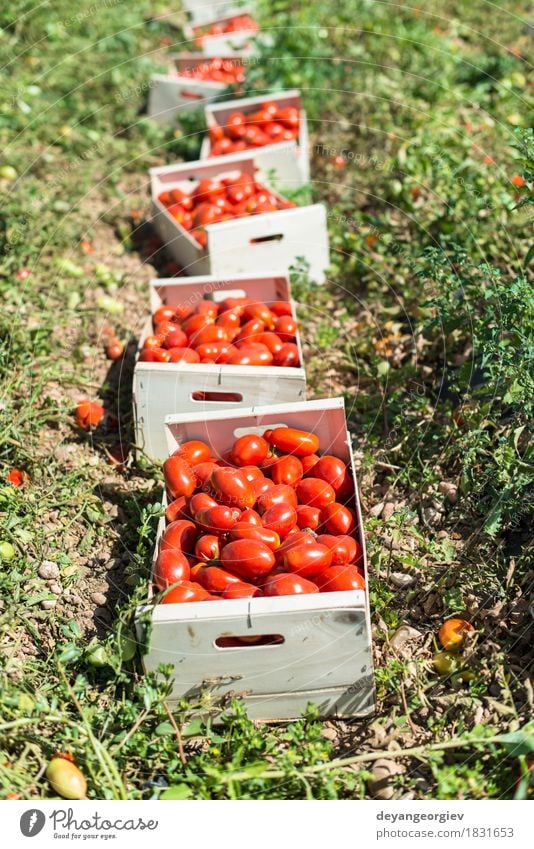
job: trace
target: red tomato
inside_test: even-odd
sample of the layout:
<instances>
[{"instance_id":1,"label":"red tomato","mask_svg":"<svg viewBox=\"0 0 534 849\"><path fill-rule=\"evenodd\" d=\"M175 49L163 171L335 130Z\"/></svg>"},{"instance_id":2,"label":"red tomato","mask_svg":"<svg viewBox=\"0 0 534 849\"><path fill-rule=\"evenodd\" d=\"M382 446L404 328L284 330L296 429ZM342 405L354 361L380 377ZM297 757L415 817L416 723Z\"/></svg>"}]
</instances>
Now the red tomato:
<instances>
[{"instance_id":1,"label":"red tomato","mask_svg":"<svg viewBox=\"0 0 534 849\"><path fill-rule=\"evenodd\" d=\"M211 178L207 178L199 181L191 196L194 204L197 204L201 202L213 203L214 199L225 195L225 186L220 182Z\"/></svg>"},{"instance_id":2,"label":"red tomato","mask_svg":"<svg viewBox=\"0 0 534 849\"><path fill-rule=\"evenodd\" d=\"M276 319L274 330L283 342L294 342L298 327L296 320L290 316L281 316Z\"/></svg>"},{"instance_id":3,"label":"red tomato","mask_svg":"<svg viewBox=\"0 0 534 849\"><path fill-rule=\"evenodd\" d=\"M269 304L271 312L277 316L281 316L285 315L293 317L293 311L291 303L287 301L276 301Z\"/></svg>"},{"instance_id":4,"label":"red tomato","mask_svg":"<svg viewBox=\"0 0 534 849\"><path fill-rule=\"evenodd\" d=\"M182 348L187 347L187 337L183 330L179 329L172 330L168 332L164 340L164 344L167 349L176 348Z\"/></svg>"},{"instance_id":5,"label":"red tomato","mask_svg":"<svg viewBox=\"0 0 534 849\"><path fill-rule=\"evenodd\" d=\"M297 508L297 496L293 488L284 484L274 485L258 498L257 507L257 511L262 514L271 507L277 504L280 504Z\"/></svg>"},{"instance_id":6,"label":"red tomato","mask_svg":"<svg viewBox=\"0 0 534 849\"><path fill-rule=\"evenodd\" d=\"M320 512L319 508L308 506L310 505L298 505L296 509L297 513L297 524L300 529L304 529L308 528L312 530L318 530L320 523Z\"/></svg>"},{"instance_id":7,"label":"red tomato","mask_svg":"<svg viewBox=\"0 0 534 849\"><path fill-rule=\"evenodd\" d=\"M240 471L246 478L250 482L257 480L263 480L264 478L263 472L255 465L246 465L240 467Z\"/></svg>"},{"instance_id":8,"label":"red tomato","mask_svg":"<svg viewBox=\"0 0 534 849\"><path fill-rule=\"evenodd\" d=\"M250 343L259 341L259 336L264 335L265 327L264 322L258 319L253 319L244 323L236 339L236 344L243 342Z\"/></svg>"},{"instance_id":9,"label":"red tomato","mask_svg":"<svg viewBox=\"0 0 534 849\"><path fill-rule=\"evenodd\" d=\"M324 507L321 512L321 519L322 529L324 533L335 535L341 534L348 535L352 534L356 529L356 518L354 512L345 506L337 503L332 503Z\"/></svg>"},{"instance_id":10,"label":"red tomato","mask_svg":"<svg viewBox=\"0 0 534 849\"><path fill-rule=\"evenodd\" d=\"M240 328L241 321L239 316L236 311L230 310L226 310L220 314L216 320L216 325L221 327L235 329Z\"/></svg>"},{"instance_id":11,"label":"red tomato","mask_svg":"<svg viewBox=\"0 0 534 849\"><path fill-rule=\"evenodd\" d=\"M336 497L335 492L332 486L324 481L314 477L308 477L298 482L296 486L296 493L299 503L321 509L334 502Z\"/></svg>"},{"instance_id":12,"label":"red tomato","mask_svg":"<svg viewBox=\"0 0 534 849\"><path fill-rule=\"evenodd\" d=\"M268 597L303 594L317 593L319 590L316 584L300 576L289 573L280 573L270 576L263 585L263 589L264 595Z\"/></svg>"},{"instance_id":13,"label":"red tomato","mask_svg":"<svg viewBox=\"0 0 534 849\"><path fill-rule=\"evenodd\" d=\"M253 579L269 573L275 564L275 556L269 547L259 540L242 540L231 541L221 550L221 561L225 568L241 577L248 579Z\"/></svg>"},{"instance_id":14,"label":"red tomato","mask_svg":"<svg viewBox=\"0 0 534 849\"><path fill-rule=\"evenodd\" d=\"M315 536L308 531L300 531L294 527L284 540L280 546L276 551L276 558L277 564L281 564L286 553L290 550L305 544L305 545L314 544L316 540Z\"/></svg>"},{"instance_id":15,"label":"red tomato","mask_svg":"<svg viewBox=\"0 0 534 849\"><path fill-rule=\"evenodd\" d=\"M165 321L172 321L175 317L175 308L167 305L163 305L154 312L152 319L154 326L158 325Z\"/></svg>"},{"instance_id":16,"label":"red tomato","mask_svg":"<svg viewBox=\"0 0 534 849\"><path fill-rule=\"evenodd\" d=\"M116 340L110 342L105 348L106 358L112 361L115 361L121 358L124 352L124 346L119 340L115 339Z\"/></svg>"},{"instance_id":17,"label":"red tomato","mask_svg":"<svg viewBox=\"0 0 534 849\"><path fill-rule=\"evenodd\" d=\"M256 496L250 482L246 478L238 469L222 468L218 467L212 473L208 485L214 497L220 503L227 506L236 507L241 510L253 507L256 501Z\"/></svg>"},{"instance_id":18,"label":"red tomato","mask_svg":"<svg viewBox=\"0 0 534 849\"><path fill-rule=\"evenodd\" d=\"M285 571L299 574L304 577L312 577L317 575L327 569L332 564L332 551L327 547L316 542L311 543L306 543L293 547L289 548L283 556L282 565Z\"/></svg>"},{"instance_id":19,"label":"red tomato","mask_svg":"<svg viewBox=\"0 0 534 849\"><path fill-rule=\"evenodd\" d=\"M301 461L297 457L290 455L286 455L278 458L273 464L271 468L271 473L272 479L275 484L285 484L291 486L295 486L300 481L303 476L303 470Z\"/></svg>"},{"instance_id":20,"label":"red tomato","mask_svg":"<svg viewBox=\"0 0 534 849\"><path fill-rule=\"evenodd\" d=\"M352 479L345 463L338 458L332 455L323 455L313 468L313 477L321 479L330 484L336 492L336 496L341 493L342 495L347 497L353 493L353 486Z\"/></svg>"},{"instance_id":21,"label":"red tomato","mask_svg":"<svg viewBox=\"0 0 534 849\"><path fill-rule=\"evenodd\" d=\"M188 520L176 520L167 526L160 543L160 552L170 550L177 550L186 553L192 553L199 533L197 528L193 522Z\"/></svg>"},{"instance_id":22,"label":"red tomato","mask_svg":"<svg viewBox=\"0 0 534 849\"><path fill-rule=\"evenodd\" d=\"M262 516L263 527L268 529L277 533L280 538L284 539L295 526L297 517L296 510L292 506L285 503L276 504L266 509Z\"/></svg>"},{"instance_id":23,"label":"red tomato","mask_svg":"<svg viewBox=\"0 0 534 849\"><path fill-rule=\"evenodd\" d=\"M202 299L197 305L195 311L196 314L207 316L214 322L218 315L218 305L213 301L206 299ZM216 202L217 205L221 200L220 198Z\"/></svg>"},{"instance_id":24,"label":"red tomato","mask_svg":"<svg viewBox=\"0 0 534 849\"><path fill-rule=\"evenodd\" d=\"M274 487L274 483L268 478L262 476L261 478L256 478L251 481L251 486L255 494L257 499L263 494L267 492L270 489Z\"/></svg>"},{"instance_id":25,"label":"red tomato","mask_svg":"<svg viewBox=\"0 0 534 849\"><path fill-rule=\"evenodd\" d=\"M269 445L263 437L255 434L248 434L238 438L234 444L231 451L231 456L233 463L238 466L258 465L266 458L269 452Z\"/></svg>"},{"instance_id":26,"label":"red tomato","mask_svg":"<svg viewBox=\"0 0 534 849\"><path fill-rule=\"evenodd\" d=\"M229 583L223 591L222 596L223 599L229 599L250 598L261 594L259 588L249 583L239 581L234 583Z\"/></svg>"},{"instance_id":27,"label":"red tomato","mask_svg":"<svg viewBox=\"0 0 534 849\"><path fill-rule=\"evenodd\" d=\"M162 590L175 583L185 580L189 580L190 574L190 568L187 556L182 552L175 549L160 551L154 569L153 579L158 590Z\"/></svg>"},{"instance_id":28,"label":"red tomato","mask_svg":"<svg viewBox=\"0 0 534 849\"><path fill-rule=\"evenodd\" d=\"M171 502L167 507L165 512L165 516L168 523L173 522L178 519L183 519L188 520L189 518L187 510L187 501L184 496L180 496Z\"/></svg>"},{"instance_id":29,"label":"red tomato","mask_svg":"<svg viewBox=\"0 0 534 849\"><path fill-rule=\"evenodd\" d=\"M269 350L265 345L258 343L245 344L241 343L238 346L238 351L229 357L228 364L239 365L248 365L267 366L272 364L273 360L273 356Z\"/></svg>"},{"instance_id":30,"label":"red tomato","mask_svg":"<svg viewBox=\"0 0 534 849\"><path fill-rule=\"evenodd\" d=\"M308 476L311 472L315 465L319 461L319 456L316 454L312 454L302 458L301 460L303 467L304 476Z\"/></svg>"},{"instance_id":31,"label":"red tomato","mask_svg":"<svg viewBox=\"0 0 534 849\"><path fill-rule=\"evenodd\" d=\"M156 347L152 347L141 350L139 357L139 361L144 362L156 362L163 363L172 361L171 352L165 349Z\"/></svg>"},{"instance_id":32,"label":"red tomato","mask_svg":"<svg viewBox=\"0 0 534 849\"><path fill-rule=\"evenodd\" d=\"M347 566L341 565L333 565L316 577L316 581L319 587L322 592L365 590L365 580L354 565Z\"/></svg>"},{"instance_id":33,"label":"red tomato","mask_svg":"<svg viewBox=\"0 0 534 849\"><path fill-rule=\"evenodd\" d=\"M154 330L154 335L158 338L163 342L166 338L169 333L176 331L181 329L179 325L172 321L166 320L155 325Z\"/></svg>"},{"instance_id":34,"label":"red tomato","mask_svg":"<svg viewBox=\"0 0 534 849\"><path fill-rule=\"evenodd\" d=\"M181 457L173 455L166 460L163 465L163 470L166 486L172 497L175 498L181 495L188 496L192 495L196 487L196 481L195 476L188 462Z\"/></svg>"},{"instance_id":35,"label":"red tomato","mask_svg":"<svg viewBox=\"0 0 534 849\"><path fill-rule=\"evenodd\" d=\"M180 457L192 466L211 460L211 449L206 443L200 440L190 440L183 443L175 450L171 456Z\"/></svg>"},{"instance_id":36,"label":"red tomato","mask_svg":"<svg viewBox=\"0 0 534 849\"><path fill-rule=\"evenodd\" d=\"M360 560L362 553L361 548L354 538L344 534L336 535L322 534L317 537L317 542L329 548L332 552L332 565L345 565Z\"/></svg>"},{"instance_id":37,"label":"red tomato","mask_svg":"<svg viewBox=\"0 0 534 849\"><path fill-rule=\"evenodd\" d=\"M199 584L185 580L168 591L160 603L166 604L190 602L203 601L209 599L209 593Z\"/></svg>"},{"instance_id":38,"label":"red tomato","mask_svg":"<svg viewBox=\"0 0 534 849\"><path fill-rule=\"evenodd\" d=\"M191 210L193 204L191 195L188 194L178 188L170 189L169 195L173 203L181 204L186 210Z\"/></svg>"},{"instance_id":39,"label":"red tomato","mask_svg":"<svg viewBox=\"0 0 534 849\"><path fill-rule=\"evenodd\" d=\"M255 510L251 509L247 509L242 512L239 518L239 523L246 523L252 526L258 527L262 526L261 518Z\"/></svg>"},{"instance_id":40,"label":"red tomato","mask_svg":"<svg viewBox=\"0 0 534 849\"><path fill-rule=\"evenodd\" d=\"M211 496L204 492L197 492L188 501L188 509L192 517L194 518L198 512L218 506L217 502ZM213 468L216 464L210 463Z\"/></svg>"},{"instance_id":41,"label":"red tomato","mask_svg":"<svg viewBox=\"0 0 534 849\"><path fill-rule=\"evenodd\" d=\"M203 488L206 484L215 468L217 467L215 462L211 461L204 461L193 466L193 471L197 484L197 486ZM214 503L209 505L204 505L205 508L209 506L216 506L215 500Z\"/></svg>"},{"instance_id":42,"label":"red tomato","mask_svg":"<svg viewBox=\"0 0 534 849\"><path fill-rule=\"evenodd\" d=\"M270 330L273 330L276 318L266 304L259 302L250 303L245 306L244 313L243 315L246 320L259 320L263 322L265 326Z\"/></svg>"},{"instance_id":43,"label":"red tomato","mask_svg":"<svg viewBox=\"0 0 534 849\"><path fill-rule=\"evenodd\" d=\"M220 593L224 591L226 587L232 584L241 583L240 579L234 575L217 566L204 566L195 573L195 579L203 587L211 593Z\"/></svg>"},{"instance_id":44,"label":"red tomato","mask_svg":"<svg viewBox=\"0 0 534 849\"><path fill-rule=\"evenodd\" d=\"M192 363L198 363L200 360L198 353L192 349L187 347L181 348L179 347L168 350L169 358L169 362L175 363L179 362Z\"/></svg>"},{"instance_id":45,"label":"red tomato","mask_svg":"<svg viewBox=\"0 0 534 849\"><path fill-rule=\"evenodd\" d=\"M151 349L156 348L161 348L161 338L156 335L150 335L145 338L143 345L143 350Z\"/></svg>"},{"instance_id":46,"label":"red tomato","mask_svg":"<svg viewBox=\"0 0 534 849\"><path fill-rule=\"evenodd\" d=\"M225 328L215 324L211 324L201 328L197 331L192 333L189 338L189 345L195 349L202 345L219 342L227 342L227 332Z\"/></svg>"},{"instance_id":47,"label":"red tomato","mask_svg":"<svg viewBox=\"0 0 534 849\"><path fill-rule=\"evenodd\" d=\"M207 534L223 534L229 531L239 519L240 513L239 509L233 509L227 506L218 506L198 511L195 515L195 521Z\"/></svg>"},{"instance_id":48,"label":"red tomato","mask_svg":"<svg viewBox=\"0 0 534 849\"><path fill-rule=\"evenodd\" d=\"M277 533L262 526L254 526L247 522L243 522L239 521L230 531L230 540L252 539L262 542L274 551L280 546L280 538Z\"/></svg>"},{"instance_id":49,"label":"red tomato","mask_svg":"<svg viewBox=\"0 0 534 849\"><path fill-rule=\"evenodd\" d=\"M299 457L304 457L315 453L319 447L319 439L315 434L293 428L280 427L273 430L269 430L264 433L264 438L272 445L280 451L286 454L293 454Z\"/></svg>"},{"instance_id":50,"label":"red tomato","mask_svg":"<svg viewBox=\"0 0 534 849\"><path fill-rule=\"evenodd\" d=\"M218 536L214 535L202 535L197 540L195 544L194 555L201 561L205 561L218 560L220 553L220 541Z\"/></svg>"},{"instance_id":51,"label":"red tomato","mask_svg":"<svg viewBox=\"0 0 534 849\"><path fill-rule=\"evenodd\" d=\"M300 359L298 347L295 343L285 343L273 356L273 365L280 367L298 367L300 364Z\"/></svg>"},{"instance_id":52,"label":"red tomato","mask_svg":"<svg viewBox=\"0 0 534 849\"><path fill-rule=\"evenodd\" d=\"M85 430L90 430L97 427L104 418L104 408L99 403L88 400L81 400L76 407L75 416L76 424L81 428Z\"/></svg>"},{"instance_id":53,"label":"red tomato","mask_svg":"<svg viewBox=\"0 0 534 849\"><path fill-rule=\"evenodd\" d=\"M257 335L256 340L260 343L265 345L274 356L273 363L277 366L277 354L284 348L284 344L278 335L272 332L262 332Z\"/></svg>"}]
</instances>

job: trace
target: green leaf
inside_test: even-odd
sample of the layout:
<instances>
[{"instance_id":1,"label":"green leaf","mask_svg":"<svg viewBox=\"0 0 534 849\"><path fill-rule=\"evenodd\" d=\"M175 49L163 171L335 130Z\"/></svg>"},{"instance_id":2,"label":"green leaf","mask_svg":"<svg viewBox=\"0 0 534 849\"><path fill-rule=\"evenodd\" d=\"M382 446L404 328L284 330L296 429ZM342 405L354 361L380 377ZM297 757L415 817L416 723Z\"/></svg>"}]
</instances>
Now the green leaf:
<instances>
[{"instance_id":1,"label":"green leaf","mask_svg":"<svg viewBox=\"0 0 534 849\"><path fill-rule=\"evenodd\" d=\"M199 719L194 719L183 728L182 733L184 737L192 737L205 736L206 732L205 725L203 721Z\"/></svg>"},{"instance_id":2,"label":"green leaf","mask_svg":"<svg viewBox=\"0 0 534 849\"><path fill-rule=\"evenodd\" d=\"M187 785L182 783L182 784L170 786L159 797L160 800L182 800L191 798L193 795L192 789Z\"/></svg>"},{"instance_id":3,"label":"green leaf","mask_svg":"<svg viewBox=\"0 0 534 849\"><path fill-rule=\"evenodd\" d=\"M534 733L523 730L509 733L499 737L499 742L508 752L510 756L515 757L522 755L528 755L534 752Z\"/></svg>"},{"instance_id":4,"label":"green leaf","mask_svg":"<svg viewBox=\"0 0 534 849\"><path fill-rule=\"evenodd\" d=\"M171 735L174 733L174 729L169 721L165 721L158 724L155 730L156 735L160 736L167 735Z\"/></svg>"}]
</instances>

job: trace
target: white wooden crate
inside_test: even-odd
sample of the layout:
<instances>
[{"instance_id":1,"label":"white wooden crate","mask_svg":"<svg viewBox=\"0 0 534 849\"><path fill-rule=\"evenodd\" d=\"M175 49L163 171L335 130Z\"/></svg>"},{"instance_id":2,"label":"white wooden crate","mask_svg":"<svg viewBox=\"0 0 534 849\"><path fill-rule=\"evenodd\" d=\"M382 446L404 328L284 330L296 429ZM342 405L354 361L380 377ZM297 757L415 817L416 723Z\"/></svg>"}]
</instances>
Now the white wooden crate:
<instances>
[{"instance_id":1,"label":"white wooden crate","mask_svg":"<svg viewBox=\"0 0 534 849\"><path fill-rule=\"evenodd\" d=\"M198 25L207 23L222 17L227 17L247 13L252 13L253 9L253 4L248 0L244 3L239 0L210 0L182 0L182 4L192 25Z\"/></svg>"},{"instance_id":2,"label":"white wooden crate","mask_svg":"<svg viewBox=\"0 0 534 849\"><path fill-rule=\"evenodd\" d=\"M242 8L227 14L222 14L200 23L187 24L183 28L185 37L194 42L197 49L201 51L205 57L230 57L238 53L249 56L253 55L257 52L255 40L258 35L258 30L242 30L214 35L208 35L202 39L202 43L197 45L193 27L200 26L208 26L212 24L221 23L240 15L249 13L248 9Z\"/></svg>"},{"instance_id":3,"label":"white wooden crate","mask_svg":"<svg viewBox=\"0 0 534 849\"><path fill-rule=\"evenodd\" d=\"M302 107L300 92L294 89L265 95L231 100L221 104L207 105L205 109L207 128L216 125L225 126L231 112L240 111L246 115L257 110L265 103L274 102L281 107L296 107L299 111L300 121L298 143L280 143L267 145L254 149L254 160L262 173L274 172L277 187L293 187L309 183L310 177L309 154L309 138L306 112ZM209 135L205 135L199 156L205 160L210 157L211 144Z\"/></svg>"},{"instance_id":4,"label":"white wooden crate","mask_svg":"<svg viewBox=\"0 0 534 849\"><path fill-rule=\"evenodd\" d=\"M299 349L301 367L251 366L142 362L137 359L133 380L133 403L137 445L150 459L162 461L169 455L164 423L165 417L171 413L195 412L198 416L215 409L232 410L237 407L250 407L271 402L297 402L305 399L306 381L300 339L297 333L296 343ZM278 300L292 301L288 276L274 272L263 276L244 275L222 279L210 276L182 278L156 279L150 282L150 308L152 313L162 305L175 305L189 303L194 306L205 296L219 302L230 296L246 296L269 303ZM144 326L140 337L138 355L147 336L152 334L152 321L149 317ZM223 400L228 395L234 396L229 400Z\"/></svg>"},{"instance_id":5,"label":"white wooden crate","mask_svg":"<svg viewBox=\"0 0 534 849\"><path fill-rule=\"evenodd\" d=\"M245 172L258 179L254 150L241 153L194 162L176 164L150 169L153 221L154 226L176 260L187 275L203 275L210 274L223 277L274 269L285 271L294 263L297 257L304 257L308 262L310 279L318 283L324 282L329 256L326 210L323 204L316 204L243 217L206 226L207 248L201 248L196 241L168 212L158 198L162 191L179 188L190 193L200 179L207 177L217 178Z\"/></svg>"},{"instance_id":6,"label":"white wooden crate","mask_svg":"<svg viewBox=\"0 0 534 849\"><path fill-rule=\"evenodd\" d=\"M179 72L194 68L208 59L203 53L182 53L170 57L170 61L175 73L152 75L148 101L147 113L153 120L162 125L174 125L183 112L201 108L212 102L224 92L228 86L224 83L203 80L181 75ZM236 53L230 60L241 63L242 56Z\"/></svg>"},{"instance_id":7,"label":"white wooden crate","mask_svg":"<svg viewBox=\"0 0 534 849\"><path fill-rule=\"evenodd\" d=\"M297 596L146 606L138 609L138 637L145 650L144 661L146 670L155 671L160 664L174 664L173 687L170 702L195 697L206 684L217 697L232 692L243 695L250 717L261 720L286 720L298 717L310 702L318 705L322 715L349 717L369 715L374 707L374 694L368 593L351 591ZM212 412L199 419L193 414L166 417L170 453L188 439L202 439L222 454L236 437L252 429L261 433L267 428L286 425L314 431L320 440L322 452L336 454L354 469L346 425L343 399L337 398L294 404L274 405L224 413ZM249 645L222 649L214 641L223 636L256 636L265 634L282 636L283 643L271 645ZM355 484L354 503L366 577L367 565L358 490ZM162 519L158 531L157 544L166 526Z\"/></svg>"}]
</instances>

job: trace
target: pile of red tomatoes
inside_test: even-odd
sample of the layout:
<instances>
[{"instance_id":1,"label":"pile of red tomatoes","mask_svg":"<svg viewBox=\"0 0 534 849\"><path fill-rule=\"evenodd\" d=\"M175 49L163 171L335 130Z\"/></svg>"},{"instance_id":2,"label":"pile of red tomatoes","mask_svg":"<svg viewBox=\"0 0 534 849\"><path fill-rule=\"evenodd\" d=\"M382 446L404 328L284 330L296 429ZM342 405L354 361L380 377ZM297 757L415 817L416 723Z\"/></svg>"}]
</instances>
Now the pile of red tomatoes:
<instances>
[{"instance_id":1,"label":"pile of red tomatoes","mask_svg":"<svg viewBox=\"0 0 534 849\"><path fill-rule=\"evenodd\" d=\"M260 109L246 114L240 111L234 111L227 117L225 125L215 124L209 128L209 135L211 146L210 156L224 155L240 151L286 141L298 140L300 119L298 108L290 106L281 107L274 102L267 102L262 105Z\"/></svg>"},{"instance_id":2,"label":"pile of red tomatoes","mask_svg":"<svg viewBox=\"0 0 534 849\"><path fill-rule=\"evenodd\" d=\"M188 363L296 367L300 365L299 350L295 340L298 328L291 304L286 301L277 301L267 304L245 297L229 297L219 303L205 299L199 300L196 306L185 304L173 306L163 305L152 316L154 333L146 337L139 358L143 362L183 362Z\"/></svg>"},{"instance_id":3,"label":"pile of red tomatoes","mask_svg":"<svg viewBox=\"0 0 534 849\"><path fill-rule=\"evenodd\" d=\"M161 192L158 199L180 226L187 230L203 249L207 244L207 236L205 226L244 216L294 208L297 204L283 198L257 182L248 173L244 172L232 177L223 178L219 180L208 178L200 180L194 190L189 193L177 188Z\"/></svg>"},{"instance_id":4,"label":"pile of red tomatoes","mask_svg":"<svg viewBox=\"0 0 534 849\"><path fill-rule=\"evenodd\" d=\"M314 433L287 427L277 427L261 435L247 434L239 437L222 458L216 458L207 443L197 440L186 441L165 462L163 467L169 502L166 512L167 526L161 539L153 576L155 588L162 593L161 603L172 603L289 595L365 589L361 547L359 543L356 516L348 504L354 497L354 485L346 464L331 454L318 455L319 440Z\"/></svg>"},{"instance_id":5,"label":"pile of red tomatoes","mask_svg":"<svg viewBox=\"0 0 534 849\"><path fill-rule=\"evenodd\" d=\"M218 21L205 26L198 26L194 28L195 42L198 46L202 46L204 39L207 37L238 32L257 32L259 28L257 24L249 14L238 15L222 21Z\"/></svg>"},{"instance_id":6,"label":"pile of red tomatoes","mask_svg":"<svg viewBox=\"0 0 534 849\"><path fill-rule=\"evenodd\" d=\"M199 63L195 67L178 71L179 76L206 81L221 83L227 85L231 85L244 82L245 78L245 73L244 68L241 62L237 60L229 58L211 58Z\"/></svg>"}]
</instances>

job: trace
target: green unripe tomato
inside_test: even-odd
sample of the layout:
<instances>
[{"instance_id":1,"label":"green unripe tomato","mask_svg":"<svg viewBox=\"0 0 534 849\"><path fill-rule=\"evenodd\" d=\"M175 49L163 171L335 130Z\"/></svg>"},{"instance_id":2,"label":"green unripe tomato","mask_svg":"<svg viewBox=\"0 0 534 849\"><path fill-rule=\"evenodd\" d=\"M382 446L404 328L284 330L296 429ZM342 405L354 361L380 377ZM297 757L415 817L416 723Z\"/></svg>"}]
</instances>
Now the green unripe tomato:
<instances>
[{"instance_id":1,"label":"green unripe tomato","mask_svg":"<svg viewBox=\"0 0 534 849\"><path fill-rule=\"evenodd\" d=\"M2 541L0 544L0 558L4 561L9 561L13 560L16 554L15 548L10 543L6 541Z\"/></svg>"}]
</instances>

